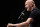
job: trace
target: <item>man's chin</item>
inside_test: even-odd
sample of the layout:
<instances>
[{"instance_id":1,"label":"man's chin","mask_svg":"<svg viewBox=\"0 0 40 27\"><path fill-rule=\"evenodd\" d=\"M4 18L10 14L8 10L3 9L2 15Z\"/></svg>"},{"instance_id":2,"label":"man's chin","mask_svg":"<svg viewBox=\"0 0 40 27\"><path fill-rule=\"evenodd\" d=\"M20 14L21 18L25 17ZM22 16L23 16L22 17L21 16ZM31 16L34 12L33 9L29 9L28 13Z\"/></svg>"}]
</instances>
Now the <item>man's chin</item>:
<instances>
[{"instance_id":1,"label":"man's chin","mask_svg":"<svg viewBox=\"0 0 40 27\"><path fill-rule=\"evenodd\" d=\"M30 10L26 10L29 11L30 13Z\"/></svg>"},{"instance_id":2,"label":"man's chin","mask_svg":"<svg viewBox=\"0 0 40 27\"><path fill-rule=\"evenodd\" d=\"M29 11L28 9L27 11Z\"/></svg>"}]
</instances>

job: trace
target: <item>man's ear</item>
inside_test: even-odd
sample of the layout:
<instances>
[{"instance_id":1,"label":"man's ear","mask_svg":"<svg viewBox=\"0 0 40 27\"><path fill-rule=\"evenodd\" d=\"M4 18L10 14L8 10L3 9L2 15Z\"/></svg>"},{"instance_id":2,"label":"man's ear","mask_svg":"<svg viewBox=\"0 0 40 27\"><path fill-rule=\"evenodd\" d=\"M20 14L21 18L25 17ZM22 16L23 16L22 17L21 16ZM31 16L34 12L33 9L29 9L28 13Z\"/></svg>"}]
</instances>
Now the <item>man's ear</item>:
<instances>
[{"instance_id":1,"label":"man's ear","mask_svg":"<svg viewBox=\"0 0 40 27\"><path fill-rule=\"evenodd\" d=\"M34 6L33 4L32 7Z\"/></svg>"},{"instance_id":2,"label":"man's ear","mask_svg":"<svg viewBox=\"0 0 40 27\"><path fill-rule=\"evenodd\" d=\"M30 6L33 7L33 5Z\"/></svg>"},{"instance_id":3,"label":"man's ear","mask_svg":"<svg viewBox=\"0 0 40 27\"><path fill-rule=\"evenodd\" d=\"M34 4L31 6L34 7L36 5Z\"/></svg>"}]
</instances>

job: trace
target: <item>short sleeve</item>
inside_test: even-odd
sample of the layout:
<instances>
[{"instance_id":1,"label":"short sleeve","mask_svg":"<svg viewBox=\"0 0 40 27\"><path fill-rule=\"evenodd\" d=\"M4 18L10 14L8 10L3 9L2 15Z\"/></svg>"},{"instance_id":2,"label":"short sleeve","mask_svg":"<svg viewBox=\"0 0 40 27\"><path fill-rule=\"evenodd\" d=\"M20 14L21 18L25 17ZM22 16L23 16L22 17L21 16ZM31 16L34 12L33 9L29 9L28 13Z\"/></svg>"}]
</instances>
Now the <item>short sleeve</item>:
<instances>
[{"instance_id":1,"label":"short sleeve","mask_svg":"<svg viewBox=\"0 0 40 27\"><path fill-rule=\"evenodd\" d=\"M35 19L37 15L37 10L33 10L30 15L29 17Z\"/></svg>"}]
</instances>

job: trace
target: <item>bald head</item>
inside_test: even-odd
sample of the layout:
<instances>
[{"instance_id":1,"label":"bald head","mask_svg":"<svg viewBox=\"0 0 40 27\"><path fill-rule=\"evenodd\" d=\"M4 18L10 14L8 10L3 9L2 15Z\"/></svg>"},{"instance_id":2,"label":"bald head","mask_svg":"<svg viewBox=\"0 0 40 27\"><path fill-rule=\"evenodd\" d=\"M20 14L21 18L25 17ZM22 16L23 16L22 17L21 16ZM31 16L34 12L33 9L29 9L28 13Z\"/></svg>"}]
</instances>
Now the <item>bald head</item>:
<instances>
[{"instance_id":1,"label":"bald head","mask_svg":"<svg viewBox=\"0 0 40 27\"><path fill-rule=\"evenodd\" d=\"M34 5L35 4L34 1L26 1L25 4L25 8L27 8L27 12L28 10L29 12Z\"/></svg>"},{"instance_id":2,"label":"bald head","mask_svg":"<svg viewBox=\"0 0 40 27\"><path fill-rule=\"evenodd\" d=\"M34 1L32 0L26 0L29 1Z\"/></svg>"},{"instance_id":3,"label":"bald head","mask_svg":"<svg viewBox=\"0 0 40 27\"><path fill-rule=\"evenodd\" d=\"M35 4L34 1L27 1L26 0L25 5L27 4L31 5Z\"/></svg>"}]
</instances>

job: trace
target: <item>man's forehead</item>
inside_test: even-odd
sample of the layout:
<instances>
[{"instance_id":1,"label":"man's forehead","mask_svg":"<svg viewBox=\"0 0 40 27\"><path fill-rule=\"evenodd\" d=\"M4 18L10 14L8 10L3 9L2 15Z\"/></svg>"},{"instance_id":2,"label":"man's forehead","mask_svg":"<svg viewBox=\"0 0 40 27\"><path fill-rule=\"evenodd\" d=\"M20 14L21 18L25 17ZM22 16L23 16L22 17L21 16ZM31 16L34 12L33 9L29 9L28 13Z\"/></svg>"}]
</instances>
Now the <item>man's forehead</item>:
<instances>
[{"instance_id":1,"label":"man's forehead","mask_svg":"<svg viewBox=\"0 0 40 27\"><path fill-rule=\"evenodd\" d=\"M27 1L26 0L25 4L29 4L31 2Z\"/></svg>"},{"instance_id":2,"label":"man's forehead","mask_svg":"<svg viewBox=\"0 0 40 27\"><path fill-rule=\"evenodd\" d=\"M24 3L30 3L32 1L27 1Z\"/></svg>"},{"instance_id":3,"label":"man's forehead","mask_svg":"<svg viewBox=\"0 0 40 27\"><path fill-rule=\"evenodd\" d=\"M26 1L25 4L31 4L35 2L32 1Z\"/></svg>"}]
</instances>

